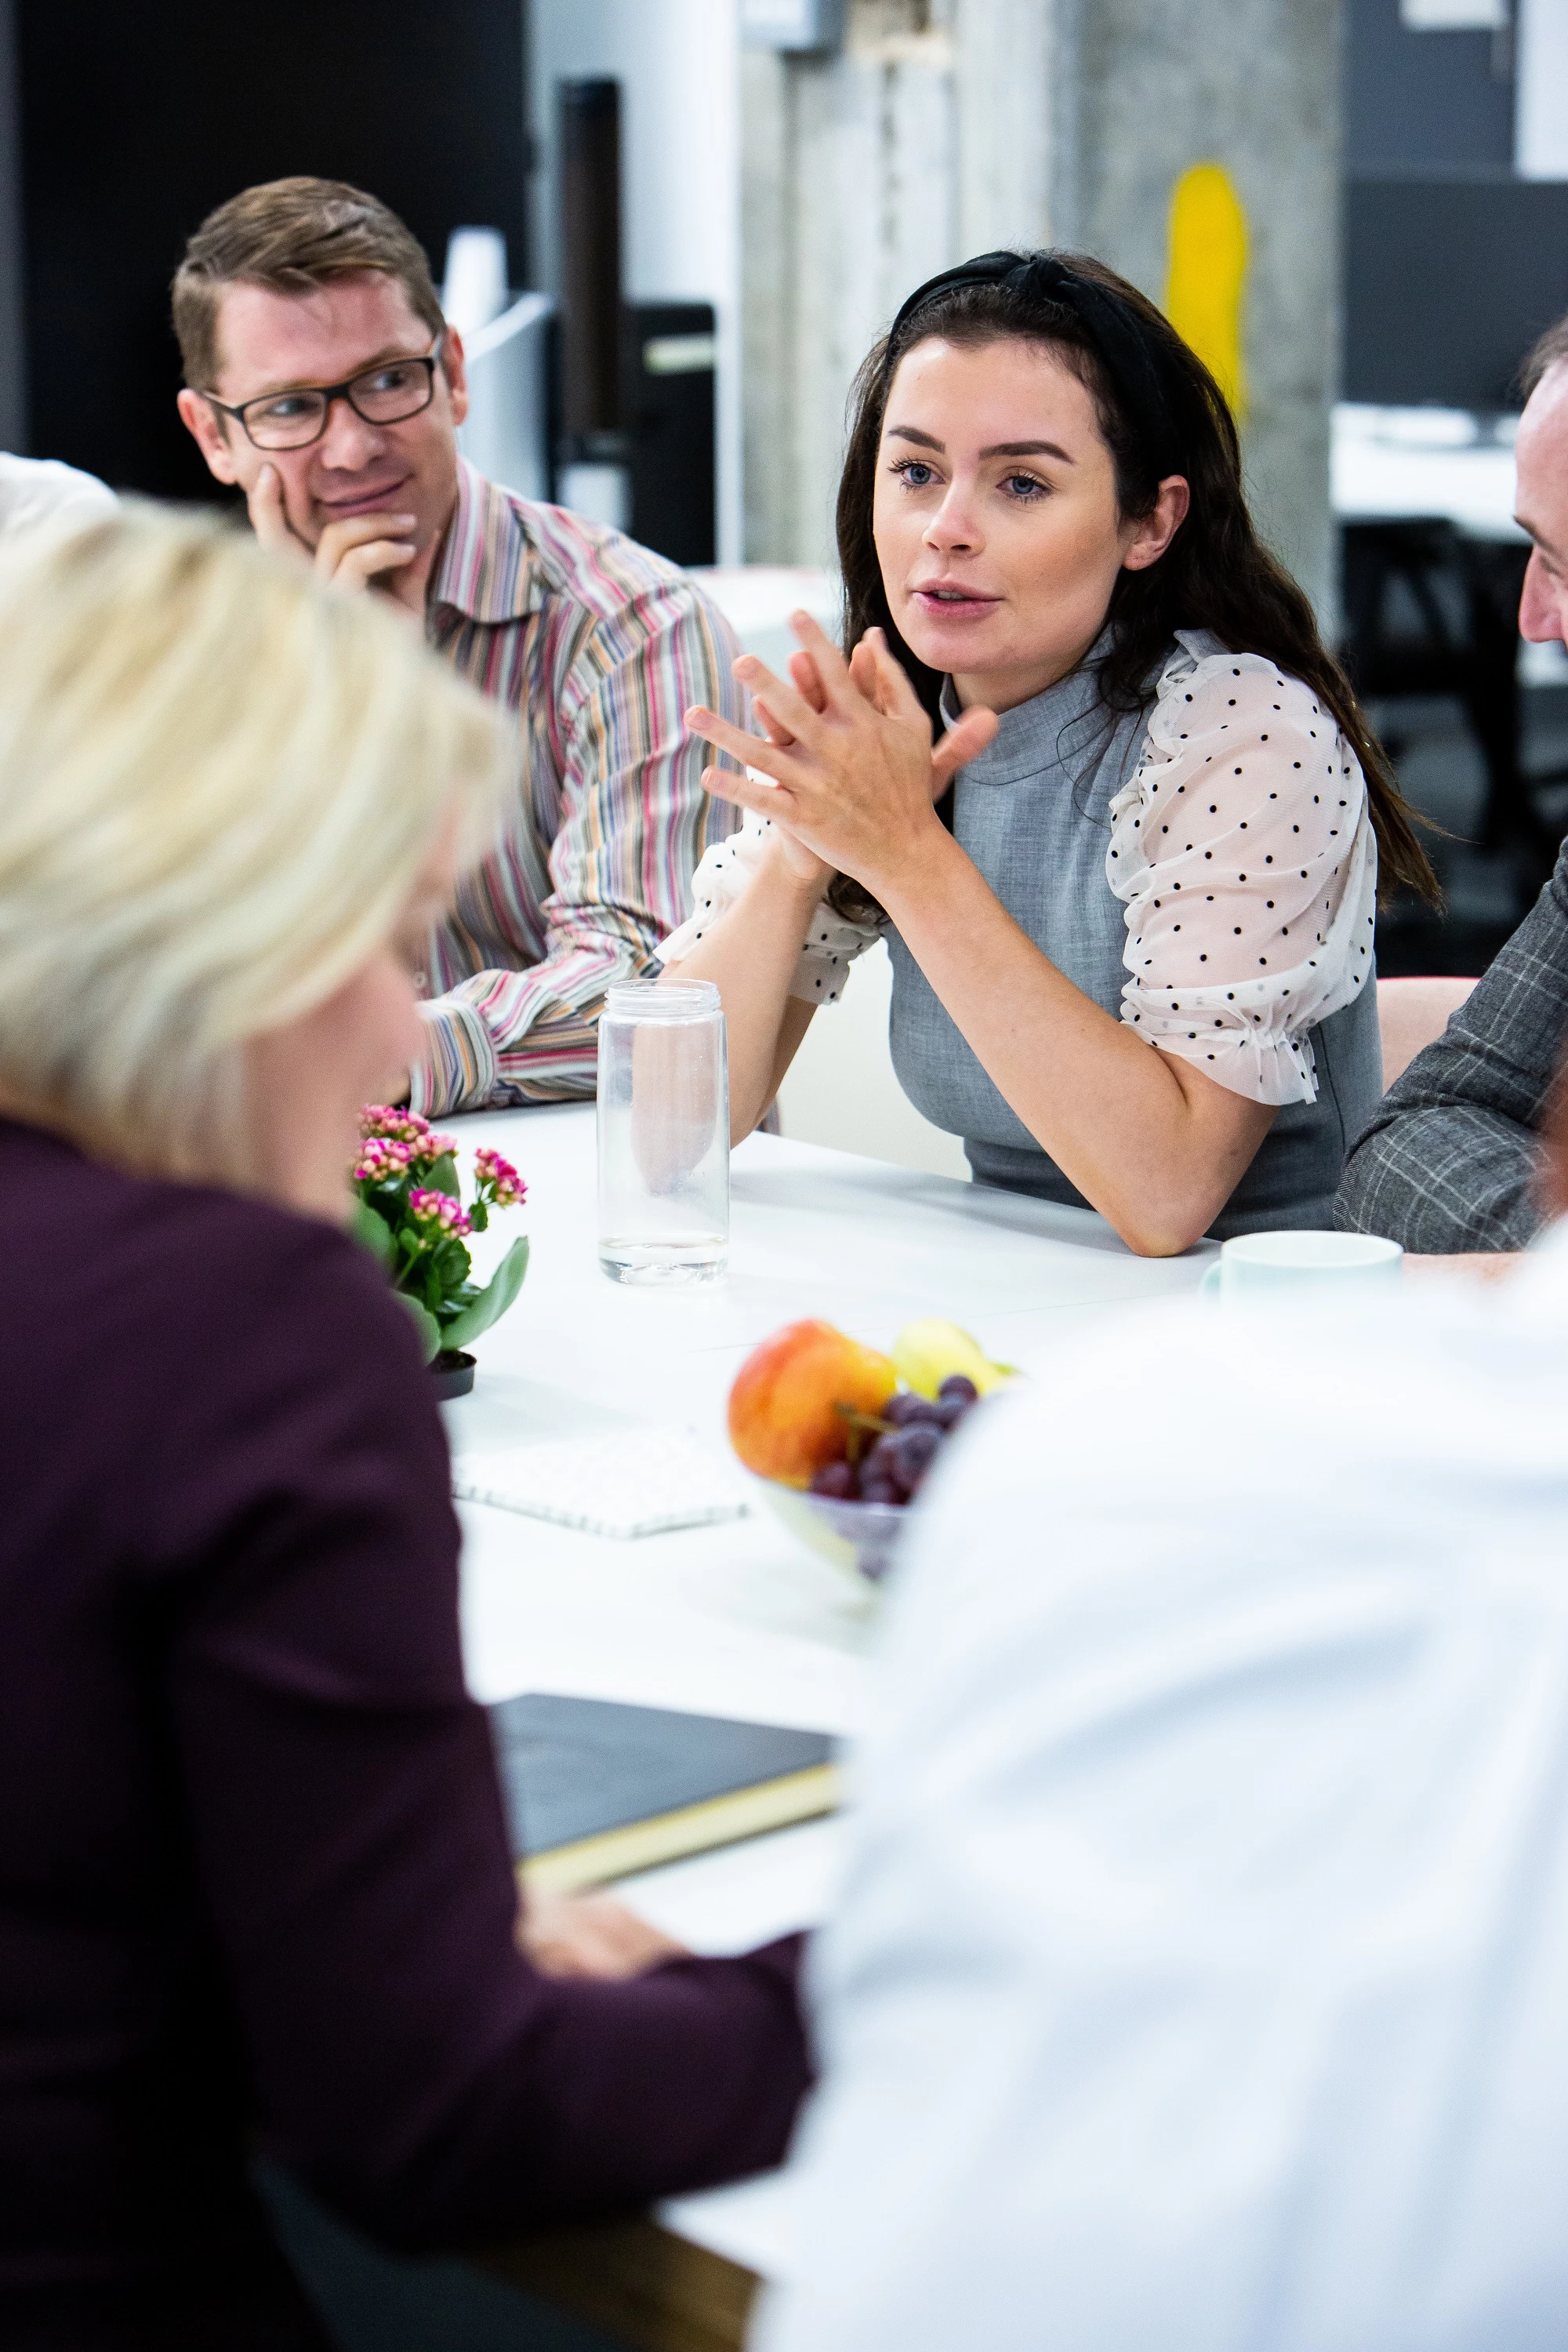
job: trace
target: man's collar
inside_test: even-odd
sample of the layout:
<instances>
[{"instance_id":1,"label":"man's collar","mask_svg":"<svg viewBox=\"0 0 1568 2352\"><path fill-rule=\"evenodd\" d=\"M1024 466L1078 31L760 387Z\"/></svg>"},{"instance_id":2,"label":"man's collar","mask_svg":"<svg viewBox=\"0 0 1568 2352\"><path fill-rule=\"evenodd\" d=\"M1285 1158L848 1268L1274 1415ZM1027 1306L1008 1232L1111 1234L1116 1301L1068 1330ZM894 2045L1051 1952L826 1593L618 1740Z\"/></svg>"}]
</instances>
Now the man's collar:
<instances>
[{"instance_id":1,"label":"man's collar","mask_svg":"<svg viewBox=\"0 0 1568 2352\"><path fill-rule=\"evenodd\" d=\"M521 617L533 607L532 552L517 500L459 457L458 464L458 496L427 599L428 606L447 605L472 621L502 625Z\"/></svg>"}]
</instances>

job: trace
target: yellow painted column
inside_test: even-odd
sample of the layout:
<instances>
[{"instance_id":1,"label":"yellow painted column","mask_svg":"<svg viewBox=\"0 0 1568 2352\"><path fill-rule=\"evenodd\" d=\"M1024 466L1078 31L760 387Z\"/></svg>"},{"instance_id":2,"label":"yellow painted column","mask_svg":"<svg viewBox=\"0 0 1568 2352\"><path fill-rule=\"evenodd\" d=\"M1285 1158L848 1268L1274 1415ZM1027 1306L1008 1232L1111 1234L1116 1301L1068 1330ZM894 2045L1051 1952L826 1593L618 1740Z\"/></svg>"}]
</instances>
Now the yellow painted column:
<instances>
[{"instance_id":1,"label":"yellow painted column","mask_svg":"<svg viewBox=\"0 0 1568 2352\"><path fill-rule=\"evenodd\" d=\"M1244 421L1247 405L1244 352L1245 294L1248 256L1248 230L1246 214L1230 176L1220 163L1210 161L1193 164L1175 182L1169 208L1167 282L1163 308L1172 324L1211 371L1239 422Z\"/></svg>"}]
</instances>

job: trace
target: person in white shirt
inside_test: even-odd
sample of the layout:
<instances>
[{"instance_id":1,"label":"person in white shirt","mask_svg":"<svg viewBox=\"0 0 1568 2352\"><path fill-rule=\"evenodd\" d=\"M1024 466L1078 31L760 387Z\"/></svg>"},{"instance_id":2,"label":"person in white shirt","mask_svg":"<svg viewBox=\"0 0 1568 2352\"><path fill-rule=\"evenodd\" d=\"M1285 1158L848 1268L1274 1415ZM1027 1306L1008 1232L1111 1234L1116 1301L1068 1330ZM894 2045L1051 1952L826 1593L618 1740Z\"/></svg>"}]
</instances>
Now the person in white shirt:
<instances>
[{"instance_id":1,"label":"person in white shirt","mask_svg":"<svg viewBox=\"0 0 1568 2352\"><path fill-rule=\"evenodd\" d=\"M798 2267L765 2302L752 2352L1556 2352L1568 2336L1568 1220L1559 1220L1505 1282L1482 1287L1448 1277L1330 1311L1282 1300L1265 1315L1198 1301L1128 1321L977 1416L938 1487L891 1604L875 1721L856 1761L845 1895L813 1962L823 2081L799 2144ZM1136 1433L1121 1409L1130 1351L1138 1362ZM1559 1134L1553 1208L1568 1207L1568 1153Z\"/></svg>"},{"instance_id":2,"label":"person in white shirt","mask_svg":"<svg viewBox=\"0 0 1568 2352\"><path fill-rule=\"evenodd\" d=\"M28 458L0 451L0 534L45 523L83 524L112 516L119 509L115 494L98 478L58 460Z\"/></svg>"}]
</instances>

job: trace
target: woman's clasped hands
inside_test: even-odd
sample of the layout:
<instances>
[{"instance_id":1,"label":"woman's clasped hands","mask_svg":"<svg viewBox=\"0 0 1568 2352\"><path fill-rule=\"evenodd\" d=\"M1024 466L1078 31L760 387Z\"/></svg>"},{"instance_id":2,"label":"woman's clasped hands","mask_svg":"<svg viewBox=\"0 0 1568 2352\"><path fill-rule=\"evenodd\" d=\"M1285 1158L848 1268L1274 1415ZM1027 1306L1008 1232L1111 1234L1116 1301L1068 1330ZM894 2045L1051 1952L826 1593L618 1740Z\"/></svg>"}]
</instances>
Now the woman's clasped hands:
<instances>
[{"instance_id":1,"label":"woman's clasped hands","mask_svg":"<svg viewBox=\"0 0 1568 2352\"><path fill-rule=\"evenodd\" d=\"M710 767L702 779L708 791L770 819L785 837L828 871L840 870L885 900L941 825L933 812L957 771L992 741L998 723L990 709L968 709L933 746L931 721L878 627L869 629L847 661L819 625L803 611L790 621L803 649L790 659L790 680L780 679L752 655L737 660L733 674L751 694L764 736L750 735L702 705L686 711L691 731L768 779Z\"/></svg>"}]
</instances>

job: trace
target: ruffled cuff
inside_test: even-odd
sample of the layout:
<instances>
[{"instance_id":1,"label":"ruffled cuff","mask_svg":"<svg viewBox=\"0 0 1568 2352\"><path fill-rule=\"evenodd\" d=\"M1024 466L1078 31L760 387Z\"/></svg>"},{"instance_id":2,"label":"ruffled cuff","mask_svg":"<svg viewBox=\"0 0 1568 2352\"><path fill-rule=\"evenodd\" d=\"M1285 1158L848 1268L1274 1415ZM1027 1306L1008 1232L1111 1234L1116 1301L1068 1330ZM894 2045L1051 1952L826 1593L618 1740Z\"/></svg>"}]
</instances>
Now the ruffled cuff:
<instances>
[{"instance_id":1,"label":"ruffled cuff","mask_svg":"<svg viewBox=\"0 0 1568 2352\"><path fill-rule=\"evenodd\" d=\"M1148 991L1131 982L1122 990L1122 1021L1154 1045L1189 1062L1215 1082L1249 1100L1279 1108L1293 1102L1314 1102L1319 1095L1310 1034L1287 1035L1278 1006L1261 998L1255 1007L1246 1005L1246 991L1184 990L1177 1003L1172 1003L1170 992Z\"/></svg>"},{"instance_id":2,"label":"ruffled cuff","mask_svg":"<svg viewBox=\"0 0 1568 2352\"><path fill-rule=\"evenodd\" d=\"M824 898L814 909L806 938L788 992L791 998L816 1004L834 1003L839 1000L853 961L877 943L881 934L879 926L852 922L836 914Z\"/></svg>"}]
</instances>

